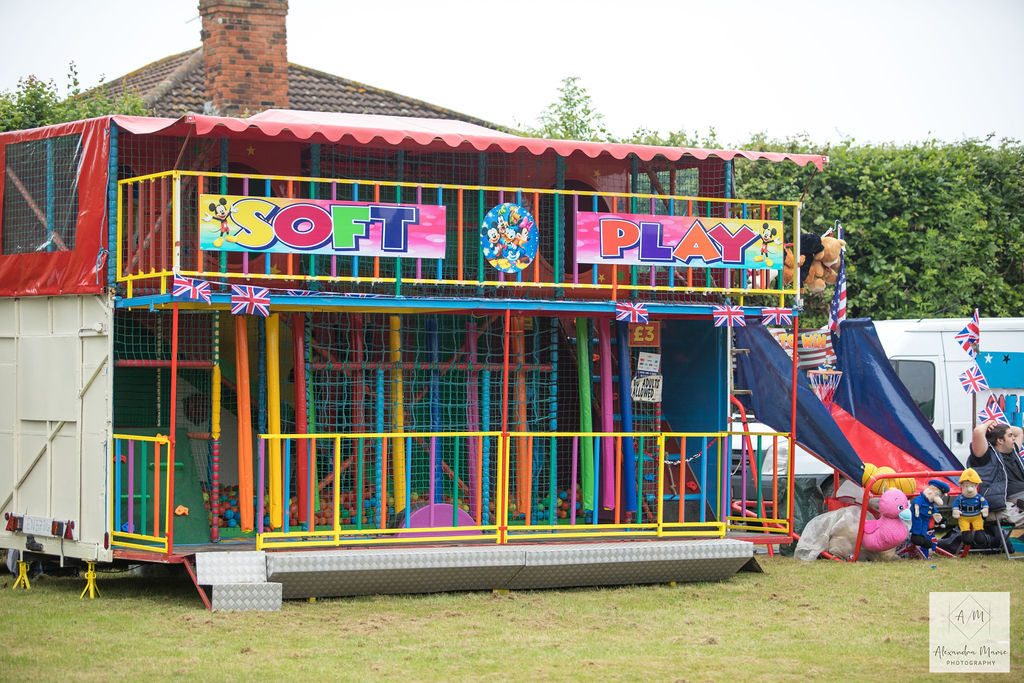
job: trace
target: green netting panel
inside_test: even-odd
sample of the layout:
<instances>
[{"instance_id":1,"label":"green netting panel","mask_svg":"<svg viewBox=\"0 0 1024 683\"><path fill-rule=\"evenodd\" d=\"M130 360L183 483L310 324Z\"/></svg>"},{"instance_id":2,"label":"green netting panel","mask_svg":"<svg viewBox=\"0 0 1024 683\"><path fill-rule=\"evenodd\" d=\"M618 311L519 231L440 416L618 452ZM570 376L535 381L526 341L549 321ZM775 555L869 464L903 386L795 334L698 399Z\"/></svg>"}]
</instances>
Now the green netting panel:
<instances>
[{"instance_id":1,"label":"green netting panel","mask_svg":"<svg viewBox=\"0 0 1024 683\"><path fill-rule=\"evenodd\" d=\"M114 324L114 393L113 420L115 428L167 430L170 425L171 407L171 366L173 331L172 311L152 311L144 310L117 311ZM214 358L214 323L216 312L180 311L179 316L177 398L175 413L178 436L187 438L187 442L178 441L178 452L194 459L196 473L203 486L211 480L212 370Z\"/></svg>"},{"instance_id":2,"label":"green netting panel","mask_svg":"<svg viewBox=\"0 0 1024 683\"><path fill-rule=\"evenodd\" d=\"M44 251L65 251L74 249L78 212L78 177L81 155L81 135L76 134L5 145L6 178L4 183L3 212L2 253L6 255Z\"/></svg>"},{"instance_id":3,"label":"green netting panel","mask_svg":"<svg viewBox=\"0 0 1024 683\"><path fill-rule=\"evenodd\" d=\"M169 424L170 384L167 371L156 368L120 368L115 371L113 379L113 410L114 430L165 426Z\"/></svg>"},{"instance_id":4,"label":"green netting panel","mask_svg":"<svg viewBox=\"0 0 1024 683\"><path fill-rule=\"evenodd\" d=\"M504 316L422 315L364 314L316 314L311 316L310 377L311 415L315 415L315 432L367 433L500 431L502 427L502 387L504 355ZM553 389L558 358L556 348L563 343L550 319L525 319L510 354L509 431L552 431L555 400L571 404L571 397L559 397ZM388 445L389 468L408 461L409 493L414 501L431 499L431 461L434 466L433 502L453 502L472 478L470 467L477 462L476 446L463 437L423 437L392 438ZM346 487L356 486L361 465L364 485L370 495L379 494L378 476L383 447L379 439L364 439L362 454L348 442L343 479ZM497 437L487 437L478 457L485 462L484 479L496 483ZM333 442L318 444L318 479L323 480L332 469Z\"/></svg>"}]
</instances>

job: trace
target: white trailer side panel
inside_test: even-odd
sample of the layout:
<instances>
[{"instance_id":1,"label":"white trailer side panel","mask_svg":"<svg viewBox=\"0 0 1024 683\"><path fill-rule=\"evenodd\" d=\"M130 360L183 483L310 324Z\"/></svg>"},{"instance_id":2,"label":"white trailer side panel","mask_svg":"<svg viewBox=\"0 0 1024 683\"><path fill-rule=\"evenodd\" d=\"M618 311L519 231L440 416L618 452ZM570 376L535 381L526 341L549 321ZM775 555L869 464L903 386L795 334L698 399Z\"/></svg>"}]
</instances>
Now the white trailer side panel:
<instances>
[{"instance_id":1,"label":"white trailer side panel","mask_svg":"<svg viewBox=\"0 0 1024 683\"><path fill-rule=\"evenodd\" d=\"M112 382L112 309L105 296L30 297L0 300L0 512L74 522L73 540L37 534L34 540L42 544L44 553L86 559L109 560L113 556L104 544L107 529L107 445L109 441ZM24 533L4 531L0 525L0 547L25 549L27 537Z\"/></svg>"}]
</instances>

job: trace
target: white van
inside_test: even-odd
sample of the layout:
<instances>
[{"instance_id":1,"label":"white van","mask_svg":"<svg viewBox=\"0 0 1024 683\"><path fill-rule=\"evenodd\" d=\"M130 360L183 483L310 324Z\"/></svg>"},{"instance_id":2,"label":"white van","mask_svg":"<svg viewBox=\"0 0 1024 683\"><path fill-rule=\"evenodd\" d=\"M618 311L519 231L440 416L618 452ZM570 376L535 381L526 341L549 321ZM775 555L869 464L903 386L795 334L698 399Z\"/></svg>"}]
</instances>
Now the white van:
<instances>
[{"instance_id":1,"label":"white van","mask_svg":"<svg viewBox=\"0 0 1024 683\"><path fill-rule=\"evenodd\" d=\"M924 415L958 460L964 464L968 456L976 414L985 406L990 396L1002 397L1006 417L1012 424L1021 425L1024 412L1024 318L984 318L980 319L981 339L977 363L991 389L978 393L975 399L963 389L959 377L975 362L954 338L967 324L969 318L874 321L874 326L887 358ZM832 468L797 446L794 467L796 475L823 479L832 472ZM779 474L784 476L787 462L788 441L782 439L779 444ZM771 428L759 423L753 415L748 430L756 432L771 432ZM771 476L771 460L766 456L762 476ZM740 437L733 437L733 452L740 452ZM733 431L742 431L742 424L734 422Z\"/></svg>"},{"instance_id":2,"label":"white van","mask_svg":"<svg viewBox=\"0 0 1024 683\"><path fill-rule=\"evenodd\" d=\"M980 348L977 359L972 359L954 338L967 324L968 318L873 321L883 348L894 369L938 434L962 464L967 459L977 413L983 409L990 396L1002 397L1007 419L1013 424L1021 425L1024 390L1024 318L980 318ZM961 384L960 376L976 362L987 381L990 390L968 395Z\"/></svg>"}]
</instances>

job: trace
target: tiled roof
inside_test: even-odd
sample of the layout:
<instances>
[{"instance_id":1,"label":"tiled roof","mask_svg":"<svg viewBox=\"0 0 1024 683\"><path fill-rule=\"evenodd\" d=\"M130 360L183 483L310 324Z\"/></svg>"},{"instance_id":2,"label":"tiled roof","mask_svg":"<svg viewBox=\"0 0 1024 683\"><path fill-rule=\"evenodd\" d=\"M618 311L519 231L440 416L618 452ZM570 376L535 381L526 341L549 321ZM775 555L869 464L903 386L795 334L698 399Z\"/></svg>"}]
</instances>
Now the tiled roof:
<instances>
[{"instance_id":1,"label":"tiled roof","mask_svg":"<svg viewBox=\"0 0 1024 683\"><path fill-rule=\"evenodd\" d=\"M494 129L501 128L495 124L392 92L294 64L289 64L289 107L298 110L352 113L460 120ZM202 48L197 48L152 63L100 87L106 96L113 99L128 90L143 97L153 116L177 118L187 113L204 113L205 104L209 99L205 92L205 69L202 57Z\"/></svg>"}]
</instances>

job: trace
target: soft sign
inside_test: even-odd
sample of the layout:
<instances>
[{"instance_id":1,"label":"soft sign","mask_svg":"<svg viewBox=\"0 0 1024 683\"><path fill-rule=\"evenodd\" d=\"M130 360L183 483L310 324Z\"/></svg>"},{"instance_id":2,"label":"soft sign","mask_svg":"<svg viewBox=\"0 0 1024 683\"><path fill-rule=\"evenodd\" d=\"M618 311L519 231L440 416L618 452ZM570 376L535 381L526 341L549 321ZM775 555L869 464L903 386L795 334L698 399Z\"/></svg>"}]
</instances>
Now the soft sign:
<instances>
[{"instance_id":1,"label":"soft sign","mask_svg":"<svg viewBox=\"0 0 1024 683\"><path fill-rule=\"evenodd\" d=\"M434 205L388 204L288 198L272 198L200 194L200 248L206 250L347 255L443 258L445 253L445 207Z\"/></svg>"}]
</instances>

